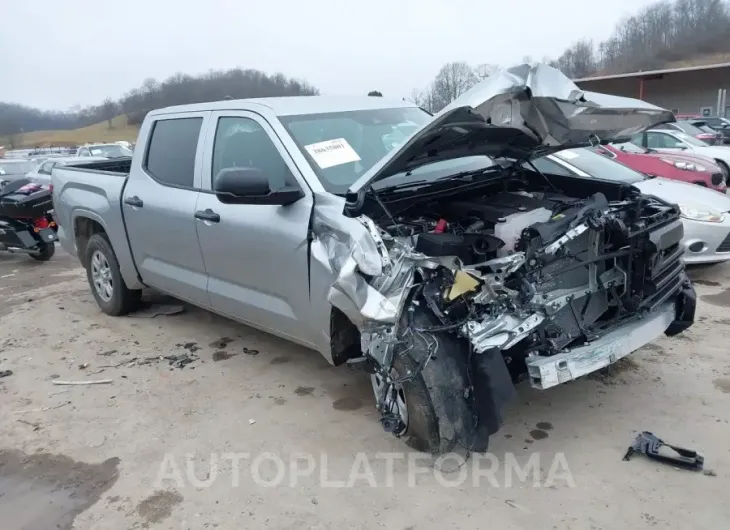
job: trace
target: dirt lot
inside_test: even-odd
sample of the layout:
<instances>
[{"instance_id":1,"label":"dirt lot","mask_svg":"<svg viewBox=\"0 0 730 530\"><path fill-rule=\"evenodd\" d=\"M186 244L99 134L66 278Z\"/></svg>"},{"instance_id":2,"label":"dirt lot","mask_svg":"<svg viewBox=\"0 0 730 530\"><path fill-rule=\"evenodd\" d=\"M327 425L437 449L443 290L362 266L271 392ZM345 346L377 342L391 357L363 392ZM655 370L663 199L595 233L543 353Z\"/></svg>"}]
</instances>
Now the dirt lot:
<instances>
[{"instance_id":1,"label":"dirt lot","mask_svg":"<svg viewBox=\"0 0 730 530\"><path fill-rule=\"evenodd\" d=\"M724 528L730 518L730 505L722 501L730 487L730 359L726 343L730 329L730 265L691 271L700 297L698 321L688 333L647 346L608 373L539 393L524 385L507 413L506 425L491 441L492 460L472 459L461 467L456 456L432 469L379 427L368 380L360 375L328 366L319 355L190 307L180 314L145 318L108 318L99 312L89 292L82 268L60 251L51 262L42 265L24 257L0 255L0 369L14 372L0 381L0 527L8 530L169 528L414 529L506 529ZM706 474L679 470L638 457L623 463L626 448L639 430L648 430L677 445L696 449L704 455ZM181 369L162 357L182 354L196 360ZM112 379L110 384L62 386L59 381ZM520 478L516 469L531 472Z\"/></svg>"}]
</instances>

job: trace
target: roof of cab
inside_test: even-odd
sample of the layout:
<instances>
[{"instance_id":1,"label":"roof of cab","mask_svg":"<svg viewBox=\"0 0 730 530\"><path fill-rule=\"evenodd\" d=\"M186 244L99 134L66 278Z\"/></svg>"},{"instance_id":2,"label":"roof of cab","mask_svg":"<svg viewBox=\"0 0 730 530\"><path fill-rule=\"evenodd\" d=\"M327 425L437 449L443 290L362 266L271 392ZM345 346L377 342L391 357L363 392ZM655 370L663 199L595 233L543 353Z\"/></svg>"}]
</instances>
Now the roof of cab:
<instances>
[{"instance_id":1,"label":"roof of cab","mask_svg":"<svg viewBox=\"0 0 730 530\"><path fill-rule=\"evenodd\" d=\"M279 116L325 113L390 108L417 107L413 103L408 101L371 96L299 96L295 97L280 97L228 100L167 107L150 111L149 116L156 116L177 113L208 111L240 111L247 110L259 112L267 112Z\"/></svg>"}]
</instances>

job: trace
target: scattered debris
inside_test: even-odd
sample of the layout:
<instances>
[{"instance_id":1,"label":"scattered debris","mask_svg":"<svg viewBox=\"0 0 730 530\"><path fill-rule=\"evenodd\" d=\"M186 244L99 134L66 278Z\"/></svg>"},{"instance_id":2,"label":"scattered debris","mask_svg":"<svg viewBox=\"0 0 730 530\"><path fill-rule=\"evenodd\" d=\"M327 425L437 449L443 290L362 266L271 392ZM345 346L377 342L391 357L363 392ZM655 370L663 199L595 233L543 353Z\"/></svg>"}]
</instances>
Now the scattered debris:
<instances>
[{"instance_id":1,"label":"scattered debris","mask_svg":"<svg viewBox=\"0 0 730 530\"><path fill-rule=\"evenodd\" d=\"M520 510L524 512L529 513L529 510L525 508L511 500L508 499L504 502L508 505L516 509Z\"/></svg>"},{"instance_id":2,"label":"scattered debris","mask_svg":"<svg viewBox=\"0 0 730 530\"><path fill-rule=\"evenodd\" d=\"M49 397L65 393L68 393L72 390L68 388L55 392L49 393Z\"/></svg>"},{"instance_id":3,"label":"scattered debris","mask_svg":"<svg viewBox=\"0 0 730 530\"><path fill-rule=\"evenodd\" d=\"M34 431L38 431L41 427L42 426L38 423L26 421L21 419L17 419L18 422L28 425L32 427Z\"/></svg>"},{"instance_id":4,"label":"scattered debris","mask_svg":"<svg viewBox=\"0 0 730 530\"><path fill-rule=\"evenodd\" d=\"M250 425L252 425L256 423L256 420L252 419L250 419L248 420Z\"/></svg>"},{"instance_id":5,"label":"scattered debris","mask_svg":"<svg viewBox=\"0 0 730 530\"><path fill-rule=\"evenodd\" d=\"M54 374L56 373L52 374L47 378L50 380L57 379L61 376L58 374Z\"/></svg>"},{"instance_id":6,"label":"scattered debris","mask_svg":"<svg viewBox=\"0 0 730 530\"><path fill-rule=\"evenodd\" d=\"M201 349L197 344L196 342L188 342L181 344L177 344L178 347L181 347L191 352L195 352Z\"/></svg>"},{"instance_id":7,"label":"scattered debris","mask_svg":"<svg viewBox=\"0 0 730 530\"><path fill-rule=\"evenodd\" d=\"M237 353L231 352L227 352L223 350L219 350L214 352L212 357L213 361L218 362L218 361L227 360L236 355L237 355Z\"/></svg>"},{"instance_id":8,"label":"scattered debris","mask_svg":"<svg viewBox=\"0 0 730 530\"><path fill-rule=\"evenodd\" d=\"M34 409L30 409L24 410L14 411L13 414L21 414L33 412L43 412L45 411L57 409L67 405L71 403L69 402L65 402L63 403L55 406L38 408Z\"/></svg>"},{"instance_id":9,"label":"scattered debris","mask_svg":"<svg viewBox=\"0 0 730 530\"><path fill-rule=\"evenodd\" d=\"M64 381L54 380L51 382L55 385L82 385L105 384L109 384L114 381L111 379L102 379L100 380L73 381Z\"/></svg>"},{"instance_id":10,"label":"scattered debris","mask_svg":"<svg viewBox=\"0 0 730 530\"><path fill-rule=\"evenodd\" d=\"M198 356L194 354L182 353L184 354L176 355L164 356L163 358L169 361L169 365L175 368L179 368L181 369L190 364L198 360Z\"/></svg>"},{"instance_id":11,"label":"scattered debris","mask_svg":"<svg viewBox=\"0 0 730 530\"><path fill-rule=\"evenodd\" d=\"M222 337L212 342L209 345L211 348L222 349L226 348L228 344L229 344L235 340L228 337Z\"/></svg>"},{"instance_id":12,"label":"scattered debris","mask_svg":"<svg viewBox=\"0 0 730 530\"><path fill-rule=\"evenodd\" d=\"M14 373L10 370L1 370L0 373L0 378L7 377L13 374Z\"/></svg>"},{"instance_id":13,"label":"scattered debris","mask_svg":"<svg viewBox=\"0 0 730 530\"><path fill-rule=\"evenodd\" d=\"M114 354L117 353L117 350L110 350L100 353L96 354L98 355L103 356L109 356Z\"/></svg>"},{"instance_id":14,"label":"scattered debris","mask_svg":"<svg viewBox=\"0 0 730 530\"><path fill-rule=\"evenodd\" d=\"M717 475L715 471L711 469L707 469L703 471L703 474L707 476L716 477Z\"/></svg>"},{"instance_id":15,"label":"scattered debris","mask_svg":"<svg viewBox=\"0 0 730 530\"><path fill-rule=\"evenodd\" d=\"M253 356L258 355L259 351L255 349L250 349L246 347L243 347L243 353L248 355L252 355Z\"/></svg>"},{"instance_id":16,"label":"scattered debris","mask_svg":"<svg viewBox=\"0 0 730 530\"><path fill-rule=\"evenodd\" d=\"M87 362L85 363L83 363L79 364L79 369L83 370L89 367L89 363Z\"/></svg>"},{"instance_id":17,"label":"scattered debris","mask_svg":"<svg viewBox=\"0 0 730 530\"><path fill-rule=\"evenodd\" d=\"M130 314L128 316L132 318L153 318L159 315L172 315L184 312L184 306L176 304L153 304Z\"/></svg>"},{"instance_id":18,"label":"scattered debris","mask_svg":"<svg viewBox=\"0 0 730 530\"><path fill-rule=\"evenodd\" d=\"M135 358L127 359L114 365L102 365L98 368L102 369L111 368L117 368L124 365L133 366L134 366L138 358L134 357ZM159 359L155 357L153 358L148 358L153 360L157 360Z\"/></svg>"},{"instance_id":19,"label":"scattered debris","mask_svg":"<svg viewBox=\"0 0 730 530\"><path fill-rule=\"evenodd\" d=\"M639 434L632 445L628 449L623 460L628 461L636 453L644 454L649 458L659 462L689 470L698 471L702 470L704 462L704 457L700 455L695 451L682 448L668 444L651 433L644 431ZM659 453L662 447L669 448L680 456L671 456Z\"/></svg>"}]
</instances>

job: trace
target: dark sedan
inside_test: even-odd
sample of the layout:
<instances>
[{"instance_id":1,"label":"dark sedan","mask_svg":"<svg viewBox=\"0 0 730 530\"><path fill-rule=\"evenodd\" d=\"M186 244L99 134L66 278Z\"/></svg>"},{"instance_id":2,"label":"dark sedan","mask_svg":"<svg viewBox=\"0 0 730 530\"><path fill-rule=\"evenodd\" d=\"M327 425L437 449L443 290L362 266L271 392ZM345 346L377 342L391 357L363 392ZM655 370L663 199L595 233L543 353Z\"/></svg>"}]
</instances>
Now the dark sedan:
<instances>
[{"instance_id":1,"label":"dark sedan","mask_svg":"<svg viewBox=\"0 0 730 530\"><path fill-rule=\"evenodd\" d=\"M682 132L698 139L709 145L719 145L722 141L714 130L710 128L705 124L701 127L694 124L687 120L680 120L670 123L665 123L655 128L658 129L667 129Z\"/></svg>"},{"instance_id":2,"label":"dark sedan","mask_svg":"<svg viewBox=\"0 0 730 530\"><path fill-rule=\"evenodd\" d=\"M712 129L719 135L721 135L721 139L724 144L730 144L730 120L723 117L704 117L702 118L687 120L692 124L700 128L706 127Z\"/></svg>"}]
</instances>

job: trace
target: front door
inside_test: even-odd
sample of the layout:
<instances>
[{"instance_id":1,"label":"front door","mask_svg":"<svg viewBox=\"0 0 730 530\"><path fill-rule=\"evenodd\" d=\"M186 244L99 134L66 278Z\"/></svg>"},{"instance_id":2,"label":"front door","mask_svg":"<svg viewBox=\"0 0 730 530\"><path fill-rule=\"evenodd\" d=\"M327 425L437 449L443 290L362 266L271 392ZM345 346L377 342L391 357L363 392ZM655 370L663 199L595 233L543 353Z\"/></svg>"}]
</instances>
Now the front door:
<instances>
[{"instance_id":1,"label":"front door","mask_svg":"<svg viewBox=\"0 0 730 530\"><path fill-rule=\"evenodd\" d=\"M205 130L205 125L210 113L187 113L183 115L167 115L147 125L148 146L141 146L136 154L131 173L123 195L122 206L131 249L140 274L145 284L204 307L210 307L207 292L207 277L197 236L196 220L194 216L199 195L203 143L200 139ZM143 158L142 163L136 163L138 157Z\"/></svg>"},{"instance_id":2,"label":"front door","mask_svg":"<svg viewBox=\"0 0 730 530\"><path fill-rule=\"evenodd\" d=\"M313 200L309 189L270 126L262 117L250 112L214 112L205 146L204 188L198 199L197 210L202 218L197 221L198 236L208 276L208 294L214 310L282 336L310 344L315 343L307 323L310 308L308 266L308 230ZM300 187L306 194L304 198L288 206L224 204L210 190L214 189L215 177L221 170L232 167L256 167L268 176L271 190L287 185Z\"/></svg>"}]
</instances>

